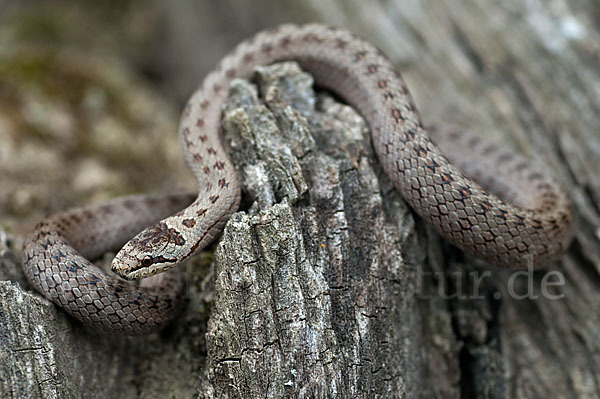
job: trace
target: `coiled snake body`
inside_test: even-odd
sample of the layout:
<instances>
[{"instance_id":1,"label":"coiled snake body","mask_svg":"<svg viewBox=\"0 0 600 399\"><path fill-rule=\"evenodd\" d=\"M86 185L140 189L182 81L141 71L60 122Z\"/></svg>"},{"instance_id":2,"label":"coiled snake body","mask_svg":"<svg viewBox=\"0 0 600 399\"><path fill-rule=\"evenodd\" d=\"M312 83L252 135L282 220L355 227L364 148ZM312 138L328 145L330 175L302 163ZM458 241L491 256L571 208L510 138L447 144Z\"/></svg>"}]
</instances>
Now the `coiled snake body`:
<instances>
[{"instance_id":1,"label":"coiled snake body","mask_svg":"<svg viewBox=\"0 0 600 399\"><path fill-rule=\"evenodd\" d=\"M26 237L23 266L28 278L38 291L84 322L112 332L127 334L147 333L160 328L175 315L181 282L173 272L162 273L199 251L212 241L239 204L240 186L236 172L221 143L219 135L220 110L228 94L228 84L234 77L247 77L255 66L282 60L295 60L315 78L319 85L336 92L364 116L371 128L373 145L386 173L411 207L446 239L468 252L493 263L512 267L543 266L560 256L572 237L572 217L568 199L554 182L534 169L520 157L462 133L435 136L447 156L443 155L423 127L407 88L391 62L374 46L346 31L316 24L304 25L284 25L262 32L242 43L211 72L187 103L180 122L180 139L186 159L200 185L198 198L179 196L129 197L93 207L77 209L55 215L42 222ZM152 224L124 245L112 262L113 271L126 279L149 278L136 285L104 272L86 260L120 244L140 230ZM491 167L504 166L502 175ZM467 175L475 177L485 188L472 181ZM469 149L468 159L461 155L465 148Z\"/></svg>"}]
</instances>

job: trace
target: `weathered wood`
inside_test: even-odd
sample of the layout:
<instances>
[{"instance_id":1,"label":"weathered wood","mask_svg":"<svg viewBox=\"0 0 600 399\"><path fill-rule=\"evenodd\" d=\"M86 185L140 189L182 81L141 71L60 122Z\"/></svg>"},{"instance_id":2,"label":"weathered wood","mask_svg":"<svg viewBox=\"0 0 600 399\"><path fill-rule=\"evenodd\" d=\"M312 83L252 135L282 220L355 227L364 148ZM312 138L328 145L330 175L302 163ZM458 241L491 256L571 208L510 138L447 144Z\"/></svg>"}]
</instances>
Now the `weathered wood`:
<instances>
[{"instance_id":1,"label":"weathered wood","mask_svg":"<svg viewBox=\"0 0 600 399\"><path fill-rule=\"evenodd\" d=\"M235 163L241 169L250 215L237 214L229 223L215 255L215 295L207 337L208 356L207 380L202 389L203 397L355 397L370 394L387 398L403 391L411 396L421 392L420 379L427 352L420 334L422 320L418 313L415 295L417 272L424 256L424 248L417 247L413 219L375 162L364 122L355 112L326 98L314 96L311 77L301 73L295 63L260 69L257 80L267 107L256 99L256 89L237 81L224 115L225 133L231 139Z\"/></svg>"},{"instance_id":2,"label":"weathered wood","mask_svg":"<svg viewBox=\"0 0 600 399\"><path fill-rule=\"evenodd\" d=\"M206 306L201 294L194 295L188 308L190 315L181 319L178 325L168 329L159 335L133 338L107 336L85 328L57 307L30 289L20 269L20 260L16 259L13 251L5 242L0 242L0 281L0 296L0 398L123 398L141 396L150 398L179 397L191 397L196 392L195 375L204 360L203 351L195 349L205 330L201 327L206 324ZM12 273L17 283L7 280L7 269Z\"/></svg>"}]
</instances>

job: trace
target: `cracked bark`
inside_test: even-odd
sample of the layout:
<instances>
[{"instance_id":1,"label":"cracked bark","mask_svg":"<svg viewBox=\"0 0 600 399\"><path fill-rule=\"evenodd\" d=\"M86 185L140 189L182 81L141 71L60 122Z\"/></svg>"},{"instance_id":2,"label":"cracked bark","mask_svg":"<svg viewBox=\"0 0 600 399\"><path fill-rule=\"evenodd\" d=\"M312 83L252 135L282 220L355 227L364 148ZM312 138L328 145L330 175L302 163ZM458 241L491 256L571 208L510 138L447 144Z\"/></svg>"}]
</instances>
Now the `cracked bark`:
<instances>
[{"instance_id":1,"label":"cracked bark","mask_svg":"<svg viewBox=\"0 0 600 399\"><path fill-rule=\"evenodd\" d=\"M425 359L419 325L423 322L415 310L416 271L424 256L424 248L417 247L413 218L375 162L364 121L352 110L324 96L315 96L310 76L301 72L293 62L258 70L257 79L264 103L257 99L256 89L241 81L234 82L224 118L224 124L236 165L241 172L249 214L235 214L229 223L215 255L215 295L207 336L209 360L201 391L201 397L299 397L361 396L369 392L390 397L402 392L417 393L422 370L415 366Z\"/></svg>"}]
</instances>

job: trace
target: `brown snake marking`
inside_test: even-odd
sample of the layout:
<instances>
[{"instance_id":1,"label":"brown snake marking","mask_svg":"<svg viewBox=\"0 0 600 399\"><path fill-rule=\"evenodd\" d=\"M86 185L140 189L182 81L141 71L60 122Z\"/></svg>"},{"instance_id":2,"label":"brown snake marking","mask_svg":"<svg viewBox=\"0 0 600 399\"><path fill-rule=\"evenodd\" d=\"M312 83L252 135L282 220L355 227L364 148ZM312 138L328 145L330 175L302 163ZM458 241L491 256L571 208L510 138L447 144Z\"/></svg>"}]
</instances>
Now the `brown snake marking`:
<instances>
[{"instance_id":1,"label":"brown snake marking","mask_svg":"<svg viewBox=\"0 0 600 399\"><path fill-rule=\"evenodd\" d=\"M407 88L392 63L374 46L346 31L315 24L303 25L285 25L263 32L242 43L219 63L189 100L180 121L180 138L185 158L202 188L191 205L167 218L193 200L189 197L141 197L116 200L105 205L73 210L53 216L41 223L26 237L23 266L27 276L36 289L83 322L115 333L140 334L157 330L174 316L180 287L173 272L162 273L203 248L217 236L232 213L236 211L240 200L240 185L237 174L220 141L219 130L221 108L228 95L229 82L236 77L248 77L256 66L283 60L294 60L313 75L318 84L339 94L363 115L371 128L373 145L386 173L411 207L451 243L478 257L499 265L522 268L532 261L537 268L558 259L572 238L572 217L569 200L556 183L510 152L458 131L433 135L447 156L443 155L424 129ZM93 258L125 241L144 227L158 223L140 233L123 246L112 263L113 270L124 278L133 279L156 275L138 285L130 284L93 266L86 258Z\"/></svg>"}]
</instances>

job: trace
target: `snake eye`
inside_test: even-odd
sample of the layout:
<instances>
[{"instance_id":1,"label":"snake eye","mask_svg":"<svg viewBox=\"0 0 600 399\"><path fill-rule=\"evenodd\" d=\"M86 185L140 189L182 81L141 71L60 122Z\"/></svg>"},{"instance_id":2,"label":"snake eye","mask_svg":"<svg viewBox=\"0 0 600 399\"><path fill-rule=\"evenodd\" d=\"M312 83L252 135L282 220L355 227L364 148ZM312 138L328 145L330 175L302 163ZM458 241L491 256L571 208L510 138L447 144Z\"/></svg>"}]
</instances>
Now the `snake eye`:
<instances>
[{"instance_id":1,"label":"snake eye","mask_svg":"<svg viewBox=\"0 0 600 399\"><path fill-rule=\"evenodd\" d=\"M144 257L141 262L142 264L142 266L147 267L151 266L153 264L153 260L151 256L148 255Z\"/></svg>"}]
</instances>

